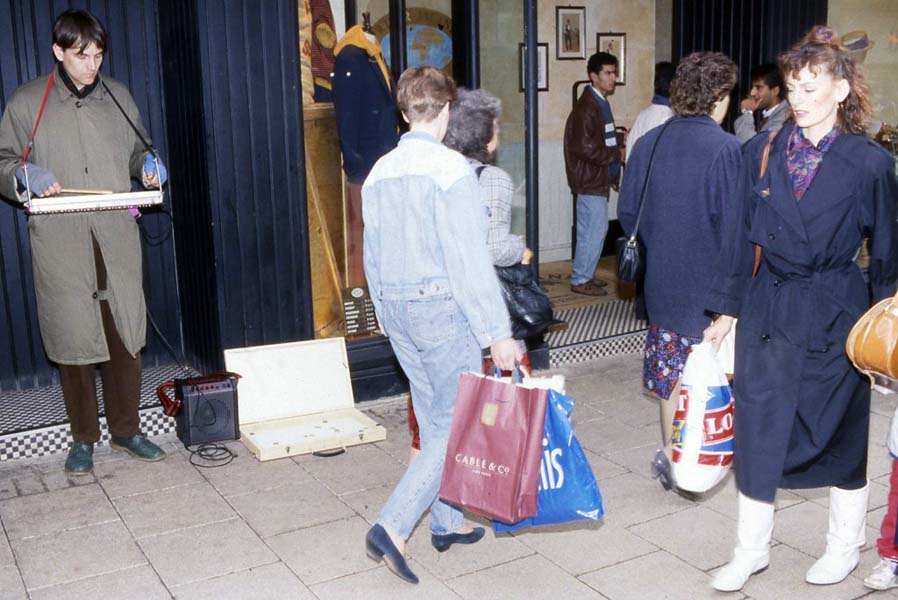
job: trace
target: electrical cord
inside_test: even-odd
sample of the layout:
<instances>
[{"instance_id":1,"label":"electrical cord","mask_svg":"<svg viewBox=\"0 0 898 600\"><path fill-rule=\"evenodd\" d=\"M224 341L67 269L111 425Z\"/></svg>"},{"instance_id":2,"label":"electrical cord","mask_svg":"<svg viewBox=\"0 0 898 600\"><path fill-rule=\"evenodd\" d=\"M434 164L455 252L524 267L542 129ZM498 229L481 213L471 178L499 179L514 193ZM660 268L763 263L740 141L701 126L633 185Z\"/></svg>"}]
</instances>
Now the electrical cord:
<instances>
[{"instance_id":1,"label":"electrical cord","mask_svg":"<svg viewBox=\"0 0 898 600\"><path fill-rule=\"evenodd\" d=\"M229 464L236 458L237 454L229 449L224 444L216 443L204 443L197 446L195 449L187 448L190 453L190 457L189 461L192 465L203 468L216 468L225 466ZM213 464L203 464L200 460L208 462Z\"/></svg>"},{"instance_id":2,"label":"electrical cord","mask_svg":"<svg viewBox=\"0 0 898 600\"><path fill-rule=\"evenodd\" d=\"M146 244L151 247L158 247L168 241L171 237L173 229L173 218L170 211L163 207L156 212L166 216L168 220L168 227L165 227L163 233L157 234L151 234L146 225L146 216L142 216L138 221L138 225L142 236Z\"/></svg>"}]
</instances>

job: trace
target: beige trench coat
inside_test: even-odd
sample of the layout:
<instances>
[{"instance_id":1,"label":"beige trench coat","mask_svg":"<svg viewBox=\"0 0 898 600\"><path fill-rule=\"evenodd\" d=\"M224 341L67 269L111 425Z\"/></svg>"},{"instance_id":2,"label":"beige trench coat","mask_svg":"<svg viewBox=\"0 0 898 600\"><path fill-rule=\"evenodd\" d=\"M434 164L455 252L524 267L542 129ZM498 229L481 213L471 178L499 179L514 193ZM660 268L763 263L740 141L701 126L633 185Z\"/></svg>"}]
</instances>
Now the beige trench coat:
<instances>
[{"instance_id":1,"label":"beige trench coat","mask_svg":"<svg viewBox=\"0 0 898 600\"><path fill-rule=\"evenodd\" d=\"M101 318L91 234L95 237L101 249L108 275L106 296L119 334L128 352L135 357L145 344L146 320L142 281L141 248L137 224L127 210L31 216L28 220L34 281L40 329L47 355L55 363L73 365L98 363L109 359ZM85 99L77 99L56 75L28 162L50 170L64 188L108 190L116 192L131 191L131 177L140 178L145 150L140 141L101 84ZM19 87L11 98L0 121L0 193L11 199L16 199L15 174L39 111L49 76L42 76ZM134 123L143 130L138 110L128 90L119 82L103 78Z\"/></svg>"}]
</instances>

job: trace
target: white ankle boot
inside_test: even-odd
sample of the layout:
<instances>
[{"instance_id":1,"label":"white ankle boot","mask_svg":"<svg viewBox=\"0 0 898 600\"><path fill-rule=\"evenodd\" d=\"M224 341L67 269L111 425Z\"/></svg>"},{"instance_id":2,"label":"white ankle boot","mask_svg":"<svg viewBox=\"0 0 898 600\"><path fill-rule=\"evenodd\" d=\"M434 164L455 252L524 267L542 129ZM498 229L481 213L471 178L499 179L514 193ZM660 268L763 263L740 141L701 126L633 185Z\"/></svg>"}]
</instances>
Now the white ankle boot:
<instances>
[{"instance_id":1,"label":"white ankle boot","mask_svg":"<svg viewBox=\"0 0 898 600\"><path fill-rule=\"evenodd\" d=\"M865 544L865 532L869 487L869 482L865 487L857 490L844 490L834 487L830 488L829 528L827 535L827 546L824 555L816 561L806 574L806 582L813 584L824 585L838 583L845 579L858 565L860 556L860 548Z\"/></svg>"},{"instance_id":2,"label":"white ankle boot","mask_svg":"<svg viewBox=\"0 0 898 600\"><path fill-rule=\"evenodd\" d=\"M728 592L741 590L750 576L767 568L769 561L769 547L773 528L774 504L756 500L744 495L740 491L738 498L737 544L731 561L721 568L712 579L712 585L716 590Z\"/></svg>"}]
</instances>

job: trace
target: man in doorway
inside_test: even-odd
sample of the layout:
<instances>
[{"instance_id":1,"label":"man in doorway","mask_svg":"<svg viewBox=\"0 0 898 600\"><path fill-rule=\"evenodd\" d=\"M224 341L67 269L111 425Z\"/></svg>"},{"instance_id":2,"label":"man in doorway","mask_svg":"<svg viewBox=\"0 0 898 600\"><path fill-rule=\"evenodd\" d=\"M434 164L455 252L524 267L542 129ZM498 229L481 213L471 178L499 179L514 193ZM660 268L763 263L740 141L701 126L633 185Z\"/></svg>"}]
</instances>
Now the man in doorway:
<instances>
[{"instance_id":1,"label":"man in doorway","mask_svg":"<svg viewBox=\"0 0 898 600\"><path fill-rule=\"evenodd\" d=\"M614 92L617 78L618 58L605 52L597 52L588 59L587 68L590 84L583 92L567 119L564 137L564 151L567 179L573 194L577 195L575 253L571 277L571 290L576 293L593 296L607 296L607 282L593 277L601 254L608 228L608 196L611 185L617 181L624 158L624 150L618 143L612 112L608 97Z\"/></svg>"},{"instance_id":2,"label":"man in doorway","mask_svg":"<svg viewBox=\"0 0 898 600\"><path fill-rule=\"evenodd\" d=\"M787 104L783 99L784 84L782 75L778 66L774 64L762 64L751 70L751 89L748 97L743 100L740 107L742 113L736 120L734 126L736 137L744 143L762 131L771 132L778 131L789 116L790 112Z\"/></svg>"},{"instance_id":3,"label":"man in doorway","mask_svg":"<svg viewBox=\"0 0 898 600\"><path fill-rule=\"evenodd\" d=\"M48 358L59 365L62 389L73 440L65 465L66 473L83 476L93 470L93 446L101 438L95 382L97 366L101 373L105 411L113 447L150 462L163 459L166 453L141 434L139 420L141 363L140 352L145 344L146 311L142 285L141 245L135 216L128 209L29 216L28 226L40 331ZM107 44L107 32L95 16L84 10L65 10L53 25L53 52L58 62L50 73L23 84L13 94L0 121L0 193L16 201L28 185L33 196L43 197L59 195L64 189L130 191L132 178L140 180L145 188L159 188L167 178L164 166L149 153L139 136L146 138L137 106L125 85L99 74Z\"/></svg>"}]
</instances>

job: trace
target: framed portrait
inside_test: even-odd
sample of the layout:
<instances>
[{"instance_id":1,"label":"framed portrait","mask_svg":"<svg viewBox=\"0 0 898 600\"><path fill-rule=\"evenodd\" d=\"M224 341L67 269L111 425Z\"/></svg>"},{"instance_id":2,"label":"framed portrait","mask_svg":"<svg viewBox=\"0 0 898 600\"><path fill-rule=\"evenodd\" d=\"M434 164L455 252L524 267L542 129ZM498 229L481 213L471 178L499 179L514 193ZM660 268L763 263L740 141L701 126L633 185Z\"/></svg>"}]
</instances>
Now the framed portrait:
<instances>
[{"instance_id":1,"label":"framed portrait","mask_svg":"<svg viewBox=\"0 0 898 600\"><path fill-rule=\"evenodd\" d=\"M597 51L607 52L618 58L618 74L617 85L625 85L626 81L626 33L597 33L597 38L596 47Z\"/></svg>"},{"instance_id":2,"label":"framed portrait","mask_svg":"<svg viewBox=\"0 0 898 600\"><path fill-rule=\"evenodd\" d=\"M586 7L556 7L556 60L573 60L586 58L586 35L585 31L586 25Z\"/></svg>"},{"instance_id":3,"label":"framed portrait","mask_svg":"<svg viewBox=\"0 0 898 600\"><path fill-rule=\"evenodd\" d=\"M549 91L548 74L548 43L537 43L537 91ZM525 44L519 43L519 91L524 91L526 57L525 56Z\"/></svg>"}]
</instances>

